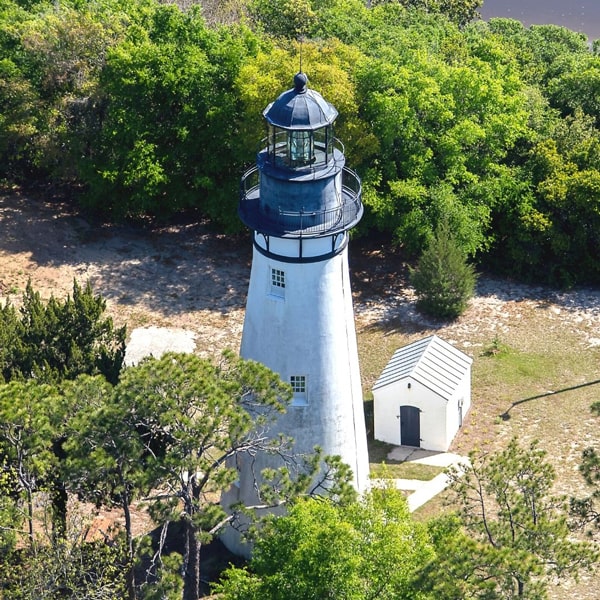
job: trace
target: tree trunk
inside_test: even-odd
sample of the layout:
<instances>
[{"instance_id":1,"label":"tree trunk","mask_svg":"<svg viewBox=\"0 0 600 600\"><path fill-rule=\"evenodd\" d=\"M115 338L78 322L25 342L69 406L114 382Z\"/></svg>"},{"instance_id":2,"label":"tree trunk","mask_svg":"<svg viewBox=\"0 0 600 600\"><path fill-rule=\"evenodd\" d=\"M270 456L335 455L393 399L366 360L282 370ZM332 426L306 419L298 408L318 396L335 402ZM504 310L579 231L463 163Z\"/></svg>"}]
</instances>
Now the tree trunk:
<instances>
[{"instance_id":1,"label":"tree trunk","mask_svg":"<svg viewBox=\"0 0 600 600\"><path fill-rule=\"evenodd\" d=\"M124 493L122 505L124 516L126 534L126 538L128 557L128 569L126 579L127 590L129 599L132 600L137 600L137 593L135 577L135 567L132 530L132 523L129 502L130 500L128 494Z\"/></svg>"},{"instance_id":2,"label":"tree trunk","mask_svg":"<svg viewBox=\"0 0 600 600\"><path fill-rule=\"evenodd\" d=\"M59 481L55 481L53 485L52 494L52 534L55 541L62 539L66 536L67 530L67 509L68 495L66 490Z\"/></svg>"},{"instance_id":3,"label":"tree trunk","mask_svg":"<svg viewBox=\"0 0 600 600\"><path fill-rule=\"evenodd\" d=\"M184 522L185 526L186 548L187 560L184 565L185 570L184 575L184 587L183 600L197 600L200 596L200 556L201 544L196 534L195 527L189 518L185 518Z\"/></svg>"},{"instance_id":4,"label":"tree trunk","mask_svg":"<svg viewBox=\"0 0 600 600\"><path fill-rule=\"evenodd\" d=\"M31 490L27 488L27 495L28 517L28 530L30 546L32 549L34 546L34 542L33 519L33 496Z\"/></svg>"},{"instance_id":5,"label":"tree trunk","mask_svg":"<svg viewBox=\"0 0 600 600\"><path fill-rule=\"evenodd\" d=\"M55 541L64 538L67 532L67 510L68 496L61 473L62 470L60 466L55 466L50 477L51 492L53 537ZM63 445L67 438L62 436L52 441L52 451L57 460L59 465L63 465L66 458L66 454Z\"/></svg>"}]
</instances>

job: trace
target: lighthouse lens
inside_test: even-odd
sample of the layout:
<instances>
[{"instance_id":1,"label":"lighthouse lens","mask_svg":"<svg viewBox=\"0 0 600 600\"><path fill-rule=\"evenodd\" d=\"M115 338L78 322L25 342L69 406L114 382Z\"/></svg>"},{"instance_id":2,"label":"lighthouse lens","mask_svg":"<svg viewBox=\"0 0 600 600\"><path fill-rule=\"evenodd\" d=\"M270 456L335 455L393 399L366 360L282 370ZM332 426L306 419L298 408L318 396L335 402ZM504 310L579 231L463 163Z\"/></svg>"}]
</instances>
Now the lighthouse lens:
<instances>
[{"instance_id":1,"label":"lighthouse lens","mask_svg":"<svg viewBox=\"0 0 600 600\"><path fill-rule=\"evenodd\" d=\"M291 131L289 139L289 149L291 166L304 166L310 164L313 159L312 137L310 131Z\"/></svg>"}]
</instances>

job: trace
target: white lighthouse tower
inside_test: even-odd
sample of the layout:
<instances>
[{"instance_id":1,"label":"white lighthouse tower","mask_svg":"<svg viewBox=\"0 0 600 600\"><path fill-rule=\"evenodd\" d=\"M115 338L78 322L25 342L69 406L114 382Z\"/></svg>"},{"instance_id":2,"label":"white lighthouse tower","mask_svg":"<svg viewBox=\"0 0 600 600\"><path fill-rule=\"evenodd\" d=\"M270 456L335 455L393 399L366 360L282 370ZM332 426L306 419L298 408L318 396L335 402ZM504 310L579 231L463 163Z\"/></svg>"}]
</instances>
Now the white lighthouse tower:
<instances>
[{"instance_id":1,"label":"white lighthouse tower","mask_svg":"<svg viewBox=\"0 0 600 600\"><path fill-rule=\"evenodd\" d=\"M274 436L280 432L295 438L295 452L310 453L317 444L328 455L339 455L353 470L353 483L358 492L367 489L369 469L365 423L348 262L349 230L359 222L363 212L360 181L356 174L347 168L341 144L333 135L333 123L339 113L320 94L308 88L306 74L298 73L294 78L294 87L282 94L263 111L268 130L266 145L258 154L257 164L243 175L239 213L242 220L253 232L253 258L240 355L263 363L291 385L294 392L293 402L272 428ZM244 473L242 468L237 488L238 500L251 504L255 501L254 473Z\"/></svg>"}]
</instances>

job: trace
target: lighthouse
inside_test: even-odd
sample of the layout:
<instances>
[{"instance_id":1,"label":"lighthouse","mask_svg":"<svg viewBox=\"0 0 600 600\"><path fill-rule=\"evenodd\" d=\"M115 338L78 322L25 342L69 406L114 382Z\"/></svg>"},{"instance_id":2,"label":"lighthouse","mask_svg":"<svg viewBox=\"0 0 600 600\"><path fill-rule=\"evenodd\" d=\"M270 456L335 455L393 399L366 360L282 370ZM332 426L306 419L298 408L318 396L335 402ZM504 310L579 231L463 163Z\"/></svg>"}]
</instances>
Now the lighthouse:
<instances>
[{"instance_id":1,"label":"lighthouse","mask_svg":"<svg viewBox=\"0 0 600 600\"><path fill-rule=\"evenodd\" d=\"M283 93L263 111L267 129L266 145L258 152L257 163L242 176L239 210L240 218L252 232L253 256L240 353L242 357L263 363L291 385L294 397L287 410L272 427L273 436L282 433L295 439L295 453L311 453L316 445L327 455L339 455L352 469L354 487L360 492L367 488L369 468L362 393L348 262L349 232L362 218L361 185L358 176L346 166L343 145L334 137L333 124L339 112L318 93L307 87L308 79L301 71L294 78L293 88ZM246 472L241 460L238 484L227 495L229 501L240 501L248 505L256 502L254 478L258 465L254 461L252 472Z\"/></svg>"}]
</instances>

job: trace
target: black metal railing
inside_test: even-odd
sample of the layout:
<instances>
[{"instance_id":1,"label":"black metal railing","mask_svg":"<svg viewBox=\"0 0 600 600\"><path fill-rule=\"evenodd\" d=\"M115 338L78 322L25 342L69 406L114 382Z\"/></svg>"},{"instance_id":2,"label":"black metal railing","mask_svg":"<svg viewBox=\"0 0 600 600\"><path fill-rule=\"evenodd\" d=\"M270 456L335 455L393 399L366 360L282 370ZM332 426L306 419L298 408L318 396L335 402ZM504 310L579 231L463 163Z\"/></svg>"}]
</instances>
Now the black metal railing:
<instances>
[{"instance_id":1,"label":"black metal railing","mask_svg":"<svg viewBox=\"0 0 600 600\"><path fill-rule=\"evenodd\" d=\"M360 179L355 172L345 166L342 170L342 179L341 202L339 206L320 210L305 210L301 208L296 211L284 210L260 205L260 193L259 168L255 166L246 171L242 177L239 210L240 217L247 226L254 230L270 234L304 237L316 237L337 231L349 229L358 223L363 214L363 208L361 199L362 191Z\"/></svg>"}]
</instances>

